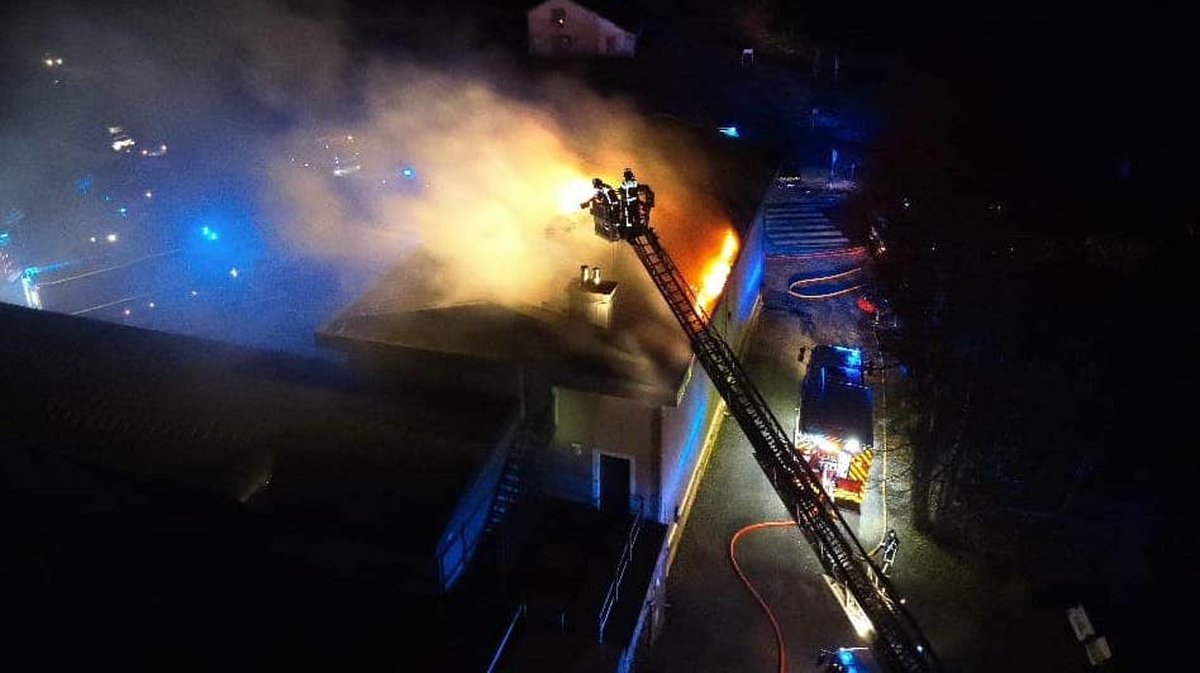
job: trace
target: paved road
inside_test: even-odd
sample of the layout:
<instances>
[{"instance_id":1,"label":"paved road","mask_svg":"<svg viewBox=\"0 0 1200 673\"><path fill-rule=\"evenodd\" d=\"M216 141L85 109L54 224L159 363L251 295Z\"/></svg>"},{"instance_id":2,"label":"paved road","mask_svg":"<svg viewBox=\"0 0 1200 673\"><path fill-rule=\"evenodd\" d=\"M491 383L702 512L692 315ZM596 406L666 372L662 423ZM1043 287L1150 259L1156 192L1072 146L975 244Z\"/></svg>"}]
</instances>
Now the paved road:
<instances>
[{"instance_id":1,"label":"paved road","mask_svg":"<svg viewBox=\"0 0 1200 673\"><path fill-rule=\"evenodd\" d=\"M775 670L778 655L772 626L732 569L728 555L729 539L743 526L762 521L788 519L786 511L754 460L749 442L733 420L729 418L717 435L716 446L692 510L668 581L666 622L659 639L640 668L649 672ZM786 639L791 671L812 670L815 655L822 646L855 643L853 630L821 577L821 570L816 557L795 528L773 528L751 532L740 541L737 554L742 568L774 610ZM797 319L786 313L765 313L742 362L785 428L793 425L801 371L797 356L801 346L813 343L800 331Z\"/></svg>"},{"instance_id":2,"label":"paved road","mask_svg":"<svg viewBox=\"0 0 1200 673\"><path fill-rule=\"evenodd\" d=\"M653 673L687 672L776 671L777 646L771 625L731 567L728 554L729 539L744 525L788 517L754 460L749 443L731 417L727 419L715 439L716 445L680 542L680 547L668 579L666 621L656 642L644 652L636 668ZM1086 659L1073 641L1059 605L1037 598L1021 577L985 569L967 555L948 552L914 531L910 523L906 461L903 452L892 447L887 460L887 526L898 529L902 542L891 577L949 672L1087 671ZM744 535L738 547L739 563L777 616L786 643L790 672L814 671L816 654L822 646L859 644L849 622L824 583L816 557L794 528L769 528ZM813 346L813 324L789 313L766 311L760 319L742 361L785 429L794 424L802 365L796 360L800 348ZM862 516L849 520L867 549L872 549L884 533L883 458L876 463ZM850 338L848 334L829 334L831 320L819 319L815 329L822 342ZM845 317L847 308L830 304L820 310Z\"/></svg>"}]
</instances>

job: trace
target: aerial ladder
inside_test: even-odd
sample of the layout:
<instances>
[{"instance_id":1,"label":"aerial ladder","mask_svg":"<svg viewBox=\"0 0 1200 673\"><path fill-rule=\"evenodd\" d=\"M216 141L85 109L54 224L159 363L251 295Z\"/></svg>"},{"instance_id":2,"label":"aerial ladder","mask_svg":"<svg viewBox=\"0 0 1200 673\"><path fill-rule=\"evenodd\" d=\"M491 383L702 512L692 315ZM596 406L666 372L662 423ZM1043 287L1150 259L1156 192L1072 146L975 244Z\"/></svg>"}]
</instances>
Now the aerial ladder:
<instances>
[{"instance_id":1,"label":"aerial ladder","mask_svg":"<svg viewBox=\"0 0 1200 673\"><path fill-rule=\"evenodd\" d=\"M933 651L887 577L873 562L821 484L819 476L800 457L791 440L729 346L711 325L710 319L648 222L654 194L646 185L637 185L627 168L624 182L616 195L604 193L609 187L597 179L597 196L590 202L598 235L611 241L623 240L630 244L688 337L691 348L754 449L754 457L822 565L828 581L852 620L867 620L870 649L875 659L890 673L933 672L941 670Z\"/></svg>"}]
</instances>

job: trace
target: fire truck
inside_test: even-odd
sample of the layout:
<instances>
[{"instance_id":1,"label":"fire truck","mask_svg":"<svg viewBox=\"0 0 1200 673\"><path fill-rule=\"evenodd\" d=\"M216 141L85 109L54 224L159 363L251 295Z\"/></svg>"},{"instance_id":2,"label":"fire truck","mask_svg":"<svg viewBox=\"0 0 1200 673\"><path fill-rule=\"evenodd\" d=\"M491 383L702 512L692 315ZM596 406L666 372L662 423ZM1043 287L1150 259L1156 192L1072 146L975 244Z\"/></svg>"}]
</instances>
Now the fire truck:
<instances>
[{"instance_id":1,"label":"fire truck","mask_svg":"<svg viewBox=\"0 0 1200 673\"><path fill-rule=\"evenodd\" d=\"M856 512L860 509L873 456L873 392L866 380L861 349L838 345L819 345L813 348L806 375L801 387L800 411L794 444L805 460L819 476L822 484L839 507Z\"/></svg>"}]
</instances>

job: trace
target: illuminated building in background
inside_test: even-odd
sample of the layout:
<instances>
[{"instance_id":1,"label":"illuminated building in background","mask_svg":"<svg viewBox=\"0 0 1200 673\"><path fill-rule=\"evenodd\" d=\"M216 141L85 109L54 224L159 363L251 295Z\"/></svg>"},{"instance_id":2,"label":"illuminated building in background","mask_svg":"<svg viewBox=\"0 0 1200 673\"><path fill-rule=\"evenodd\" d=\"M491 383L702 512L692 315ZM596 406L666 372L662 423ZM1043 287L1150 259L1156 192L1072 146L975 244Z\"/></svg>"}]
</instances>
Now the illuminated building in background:
<instances>
[{"instance_id":1,"label":"illuminated building in background","mask_svg":"<svg viewBox=\"0 0 1200 673\"><path fill-rule=\"evenodd\" d=\"M110 147L114 152L123 153L130 153L137 142L122 126L111 126L107 127L110 138Z\"/></svg>"},{"instance_id":2,"label":"illuminated building in background","mask_svg":"<svg viewBox=\"0 0 1200 673\"><path fill-rule=\"evenodd\" d=\"M547 57L632 57L636 52L641 19L619 3L608 3L603 12L588 6L588 1L576 2L572 0L547 0L527 10L528 50L531 55Z\"/></svg>"}]
</instances>

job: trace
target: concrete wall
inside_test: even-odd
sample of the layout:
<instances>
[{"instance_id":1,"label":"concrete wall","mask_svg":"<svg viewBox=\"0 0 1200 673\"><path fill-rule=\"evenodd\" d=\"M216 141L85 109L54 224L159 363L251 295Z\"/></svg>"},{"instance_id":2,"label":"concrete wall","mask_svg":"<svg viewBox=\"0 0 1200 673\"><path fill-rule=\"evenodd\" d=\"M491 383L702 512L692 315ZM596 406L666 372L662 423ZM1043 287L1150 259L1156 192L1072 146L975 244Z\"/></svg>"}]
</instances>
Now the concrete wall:
<instances>
[{"instance_id":1,"label":"concrete wall","mask_svg":"<svg viewBox=\"0 0 1200 673\"><path fill-rule=\"evenodd\" d=\"M631 56L635 53L637 36L617 26L603 17L568 0L550 0L527 11L529 51L533 55L550 56ZM560 26L554 17L556 9L565 13L564 23ZM567 38L568 43L563 45L562 38Z\"/></svg>"},{"instance_id":2,"label":"concrete wall","mask_svg":"<svg viewBox=\"0 0 1200 673\"><path fill-rule=\"evenodd\" d=\"M658 500L658 409L634 400L594 393L558 388L555 392L556 429L549 456L544 456L543 468L552 478L542 480L544 490L554 495L578 502L598 504L599 490L598 463L601 452L631 459L633 481L631 497L641 496L649 508Z\"/></svg>"}]
</instances>

